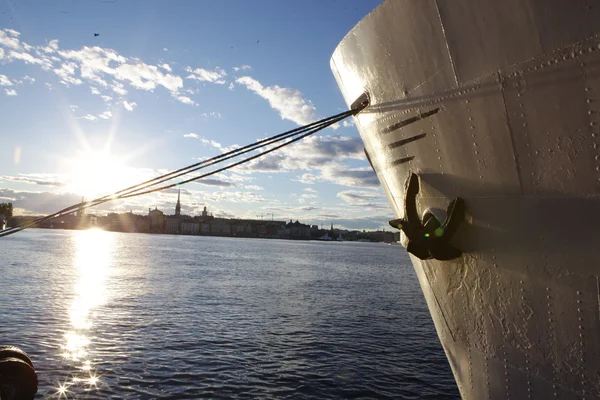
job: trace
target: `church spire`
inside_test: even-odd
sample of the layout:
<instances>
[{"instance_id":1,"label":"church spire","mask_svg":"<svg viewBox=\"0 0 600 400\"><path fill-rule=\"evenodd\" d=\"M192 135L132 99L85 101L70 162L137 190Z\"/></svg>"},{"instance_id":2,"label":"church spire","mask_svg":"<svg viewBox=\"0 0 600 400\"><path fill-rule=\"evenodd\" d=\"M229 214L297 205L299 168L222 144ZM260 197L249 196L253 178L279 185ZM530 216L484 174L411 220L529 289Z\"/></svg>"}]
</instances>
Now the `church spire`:
<instances>
[{"instance_id":1,"label":"church spire","mask_svg":"<svg viewBox=\"0 0 600 400\"><path fill-rule=\"evenodd\" d=\"M176 216L180 216L181 209L180 200L180 188L178 192L178 196L177 203L175 209L175 214Z\"/></svg>"}]
</instances>

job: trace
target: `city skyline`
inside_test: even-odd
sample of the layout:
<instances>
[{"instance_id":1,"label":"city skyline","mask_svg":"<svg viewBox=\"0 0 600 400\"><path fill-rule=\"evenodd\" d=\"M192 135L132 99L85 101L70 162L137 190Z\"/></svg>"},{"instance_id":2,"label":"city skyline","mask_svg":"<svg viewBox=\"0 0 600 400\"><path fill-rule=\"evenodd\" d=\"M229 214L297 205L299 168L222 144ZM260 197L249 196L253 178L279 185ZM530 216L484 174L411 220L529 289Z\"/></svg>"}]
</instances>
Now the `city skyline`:
<instances>
[{"instance_id":1,"label":"city skyline","mask_svg":"<svg viewBox=\"0 0 600 400\"><path fill-rule=\"evenodd\" d=\"M49 1L40 6L19 4L0 16L0 105L6 115L0 133L7 156L0 159L0 201L13 201L16 213L35 215L50 213L96 195L103 195L141 181L347 109L329 67L329 57L340 40L354 24L377 5L379 1L356 2L349 6L313 1L302 3L263 2L256 6L239 1L217 3L167 4L140 2L105 2L80 4L73 1ZM251 218L272 213L285 220L308 220L327 224L334 220L347 229L376 229L384 227L393 214L364 155L362 142L351 118L314 136L236 169L181 187L182 214L196 215L206 205L221 217ZM151 205L164 208L172 207L178 188L160 193L108 204L90 212L143 212ZM298 21L311 21L303 29ZM322 18L313 18L316 9ZM287 29L296 25L300 30Z\"/></svg>"}]
</instances>

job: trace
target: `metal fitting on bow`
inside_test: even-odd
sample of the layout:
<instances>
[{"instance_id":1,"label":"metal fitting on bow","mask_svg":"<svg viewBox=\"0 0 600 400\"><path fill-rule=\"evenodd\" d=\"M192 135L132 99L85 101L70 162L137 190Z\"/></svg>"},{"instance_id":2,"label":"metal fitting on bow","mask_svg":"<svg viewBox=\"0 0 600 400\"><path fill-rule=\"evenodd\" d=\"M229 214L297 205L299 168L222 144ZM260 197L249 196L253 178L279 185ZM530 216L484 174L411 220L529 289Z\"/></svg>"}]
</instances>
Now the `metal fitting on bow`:
<instances>
[{"instance_id":1,"label":"metal fitting on bow","mask_svg":"<svg viewBox=\"0 0 600 400\"><path fill-rule=\"evenodd\" d=\"M402 230L408 241L406 248L408 252L423 260L431 259L442 260L452 260L460 257L462 252L449 244L459 225L464 220L465 208L463 199L457 197L448 204L445 221L441 222L433 213L426 212L422 222L419 217L417 209L416 197L420 189L418 174L411 173L406 185L404 213L404 218L388 221L392 227Z\"/></svg>"}]
</instances>

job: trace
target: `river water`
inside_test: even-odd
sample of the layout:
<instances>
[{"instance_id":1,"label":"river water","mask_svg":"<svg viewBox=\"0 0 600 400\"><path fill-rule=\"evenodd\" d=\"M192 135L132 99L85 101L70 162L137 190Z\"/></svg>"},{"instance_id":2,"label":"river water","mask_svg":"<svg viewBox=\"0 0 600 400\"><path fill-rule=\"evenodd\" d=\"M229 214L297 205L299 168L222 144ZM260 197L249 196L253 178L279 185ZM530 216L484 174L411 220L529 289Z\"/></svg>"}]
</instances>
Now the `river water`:
<instances>
[{"instance_id":1,"label":"river water","mask_svg":"<svg viewBox=\"0 0 600 400\"><path fill-rule=\"evenodd\" d=\"M0 344L15 344L30 354L36 367L40 384L37 398L127 399L268 398L324 399L331 398L457 399L458 393L409 259L401 246L365 243L337 243L134 234L93 231L57 231L36 229L0 239Z\"/></svg>"}]
</instances>

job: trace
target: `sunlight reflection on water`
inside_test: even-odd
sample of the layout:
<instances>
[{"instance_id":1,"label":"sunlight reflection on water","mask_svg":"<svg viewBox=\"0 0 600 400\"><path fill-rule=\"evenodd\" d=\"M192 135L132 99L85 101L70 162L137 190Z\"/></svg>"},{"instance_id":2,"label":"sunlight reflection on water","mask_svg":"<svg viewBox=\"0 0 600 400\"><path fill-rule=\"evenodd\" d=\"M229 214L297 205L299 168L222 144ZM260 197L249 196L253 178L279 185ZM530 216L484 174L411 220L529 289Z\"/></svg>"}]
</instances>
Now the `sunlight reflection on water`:
<instances>
[{"instance_id":1,"label":"sunlight reflection on water","mask_svg":"<svg viewBox=\"0 0 600 400\"><path fill-rule=\"evenodd\" d=\"M99 306L105 304L107 300L106 281L111 272L113 259L113 240L114 236L100 230L87 230L75 236L75 250L74 267L78 274L75 290L76 294L69 309L70 329L64 334L65 342L61 350L63 358L73 363L78 371L69 382L59 384L56 393L59 398L68 395L69 387L75 385L83 385L89 388L95 387L100 383L92 362L88 357L89 347L91 343L87 333L93 324L93 319L98 316L94 310Z\"/></svg>"},{"instance_id":2,"label":"sunlight reflection on water","mask_svg":"<svg viewBox=\"0 0 600 400\"><path fill-rule=\"evenodd\" d=\"M329 243L34 229L0 240L0 337L5 344L15 344L27 351L36 366L39 381L38 398L101 399L294 398L312 400L327 398L403 398L458 399L458 391L409 260L401 247L364 243Z\"/></svg>"}]
</instances>

